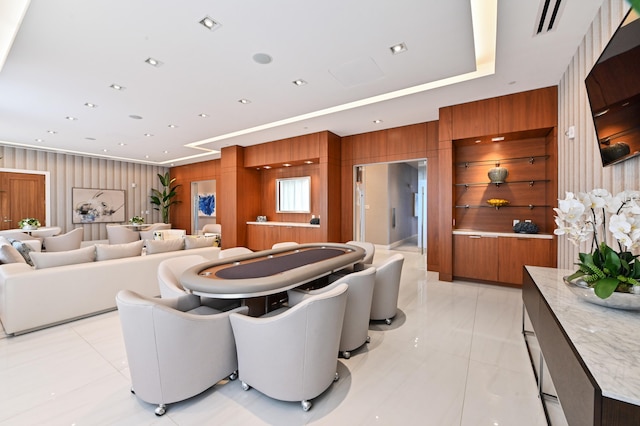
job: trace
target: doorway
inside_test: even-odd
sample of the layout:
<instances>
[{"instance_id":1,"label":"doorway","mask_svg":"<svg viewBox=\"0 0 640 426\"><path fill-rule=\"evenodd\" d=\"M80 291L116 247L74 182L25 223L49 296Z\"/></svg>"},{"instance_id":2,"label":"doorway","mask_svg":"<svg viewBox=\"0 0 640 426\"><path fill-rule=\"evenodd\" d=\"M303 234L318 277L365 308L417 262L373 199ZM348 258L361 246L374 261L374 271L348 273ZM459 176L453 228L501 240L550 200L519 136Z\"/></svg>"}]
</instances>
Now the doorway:
<instances>
[{"instance_id":1,"label":"doorway","mask_svg":"<svg viewBox=\"0 0 640 426\"><path fill-rule=\"evenodd\" d=\"M191 209L192 225L191 234L196 235L207 224L216 224L216 180L205 180L203 181L195 181L191 183Z\"/></svg>"},{"instance_id":2,"label":"doorway","mask_svg":"<svg viewBox=\"0 0 640 426\"><path fill-rule=\"evenodd\" d=\"M49 172L36 172L12 169L0 169L0 230L14 229L18 227L18 223L21 219L29 217L38 219L43 226L50 225L49 180Z\"/></svg>"},{"instance_id":3,"label":"doorway","mask_svg":"<svg viewBox=\"0 0 640 426\"><path fill-rule=\"evenodd\" d=\"M426 253L427 231L426 201L427 197L427 159L409 161L358 165L354 167L354 239L358 241L367 241L392 250L419 252L424 255Z\"/></svg>"}]
</instances>

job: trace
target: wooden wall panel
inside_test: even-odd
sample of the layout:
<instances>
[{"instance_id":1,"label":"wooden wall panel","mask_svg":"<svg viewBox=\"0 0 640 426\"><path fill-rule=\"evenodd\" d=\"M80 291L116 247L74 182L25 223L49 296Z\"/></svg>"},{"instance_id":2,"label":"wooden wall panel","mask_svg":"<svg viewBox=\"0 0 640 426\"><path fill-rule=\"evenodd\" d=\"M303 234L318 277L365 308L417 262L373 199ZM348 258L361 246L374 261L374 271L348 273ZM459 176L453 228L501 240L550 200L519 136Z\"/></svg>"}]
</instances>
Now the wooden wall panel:
<instances>
[{"instance_id":1,"label":"wooden wall panel","mask_svg":"<svg viewBox=\"0 0 640 426\"><path fill-rule=\"evenodd\" d=\"M311 165L297 166L259 171L261 179L261 209L259 215L265 215L269 221L290 222L309 222L312 214L317 216L320 212L320 208L321 190L324 185L320 177L320 165L316 164ZM276 213L276 179L299 177L310 176L311 180L311 213Z\"/></svg>"},{"instance_id":2,"label":"wooden wall panel","mask_svg":"<svg viewBox=\"0 0 640 426\"><path fill-rule=\"evenodd\" d=\"M499 106L499 102L497 98L490 99L461 104L453 106L451 111L453 124L452 131L453 139L461 139L475 136L496 134L499 133L499 119L500 113Z\"/></svg>"},{"instance_id":3,"label":"wooden wall panel","mask_svg":"<svg viewBox=\"0 0 640 426\"><path fill-rule=\"evenodd\" d=\"M544 88L505 96L499 98L499 133L506 133L515 132L527 129L550 128L556 126L558 118L557 99L558 91L557 86Z\"/></svg>"},{"instance_id":4,"label":"wooden wall panel","mask_svg":"<svg viewBox=\"0 0 640 426\"><path fill-rule=\"evenodd\" d=\"M170 172L172 178L177 178L175 183L181 185L176 198L180 203L173 206L171 212L171 219L172 227L179 229L185 229L190 234L192 227L191 202L191 186L192 182L207 180L216 180L216 185L220 185L220 160L216 159L182 166L173 167ZM220 204L220 199L218 196L217 203L217 209L221 209L225 206ZM220 217L216 217L217 222L224 226Z\"/></svg>"}]
</instances>

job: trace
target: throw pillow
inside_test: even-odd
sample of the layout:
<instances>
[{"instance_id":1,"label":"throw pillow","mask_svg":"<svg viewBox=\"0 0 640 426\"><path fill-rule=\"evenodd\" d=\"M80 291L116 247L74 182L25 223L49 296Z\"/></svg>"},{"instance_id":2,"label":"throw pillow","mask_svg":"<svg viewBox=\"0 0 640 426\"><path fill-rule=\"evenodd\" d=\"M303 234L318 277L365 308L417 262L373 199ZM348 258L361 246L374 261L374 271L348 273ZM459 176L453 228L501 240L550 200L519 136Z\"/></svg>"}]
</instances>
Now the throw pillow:
<instances>
[{"instance_id":1,"label":"throw pillow","mask_svg":"<svg viewBox=\"0 0 640 426\"><path fill-rule=\"evenodd\" d=\"M31 256L36 269L41 269L74 264L94 262L95 256L95 245L73 250L58 252L35 252L31 253Z\"/></svg>"},{"instance_id":2,"label":"throw pillow","mask_svg":"<svg viewBox=\"0 0 640 426\"><path fill-rule=\"evenodd\" d=\"M99 261L139 256L141 255L144 241L140 240L129 243L108 245L110 244L95 244L96 252L96 260Z\"/></svg>"},{"instance_id":3,"label":"throw pillow","mask_svg":"<svg viewBox=\"0 0 640 426\"><path fill-rule=\"evenodd\" d=\"M146 250L146 254L153 254L167 252L171 251L182 250L184 246L184 242L183 239L170 239L168 240L145 240Z\"/></svg>"},{"instance_id":4,"label":"throw pillow","mask_svg":"<svg viewBox=\"0 0 640 426\"><path fill-rule=\"evenodd\" d=\"M0 264L19 263L26 263L25 259L22 256L12 245L9 244L5 245L0 245Z\"/></svg>"},{"instance_id":5,"label":"throw pillow","mask_svg":"<svg viewBox=\"0 0 640 426\"><path fill-rule=\"evenodd\" d=\"M184 236L185 250L207 247L218 246L215 244L218 239L214 236L209 237L201 236Z\"/></svg>"},{"instance_id":6,"label":"throw pillow","mask_svg":"<svg viewBox=\"0 0 640 426\"><path fill-rule=\"evenodd\" d=\"M9 239L12 246L18 251L20 255L24 258L25 262L31 266L34 266L33 262L29 254L34 251L30 246L26 244L19 240L13 239Z\"/></svg>"}]
</instances>

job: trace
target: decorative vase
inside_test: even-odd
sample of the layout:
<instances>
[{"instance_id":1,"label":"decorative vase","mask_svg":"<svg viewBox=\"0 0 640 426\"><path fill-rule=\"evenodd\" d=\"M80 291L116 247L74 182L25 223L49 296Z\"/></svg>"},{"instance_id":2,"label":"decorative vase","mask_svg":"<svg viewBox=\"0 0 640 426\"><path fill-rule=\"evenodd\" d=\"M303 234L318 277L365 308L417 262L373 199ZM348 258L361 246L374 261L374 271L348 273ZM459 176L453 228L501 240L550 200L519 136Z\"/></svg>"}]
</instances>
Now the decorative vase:
<instances>
[{"instance_id":1,"label":"decorative vase","mask_svg":"<svg viewBox=\"0 0 640 426\"><path fill-rule=\"evenodd\" d=\"M577 295L580 299L590 303L611 308L625 310L640 310L640 294L632 293L614 292L607 299L602 299L596 295L594 289L588 285L585 281L579 278L570 281L567 276L562 279L572 292Z\"/></svg>"},{"instance_id":2,"label":"decorative vase","mask_svg":"<svg viewBox=\"0 0 640 426\"><path fill-rule=\"evenodd\" d=\"M38 228L38 226L32 225L23 225L21 229L29 231L32 230L37 230Z\"/></svg>"},{"instance_id":3,"label":"decorative vase","mask_svg":"<svg viewBox=\"0 0 640 426\"><path fill-rule=\"evenodd\" d=\"M490 180L490 182L495 184L504 183L506 178L508 174L508 170L506 168L496 165L496 167L491 168L488 173L488 176Z\"/></svg>"}]
</instances>

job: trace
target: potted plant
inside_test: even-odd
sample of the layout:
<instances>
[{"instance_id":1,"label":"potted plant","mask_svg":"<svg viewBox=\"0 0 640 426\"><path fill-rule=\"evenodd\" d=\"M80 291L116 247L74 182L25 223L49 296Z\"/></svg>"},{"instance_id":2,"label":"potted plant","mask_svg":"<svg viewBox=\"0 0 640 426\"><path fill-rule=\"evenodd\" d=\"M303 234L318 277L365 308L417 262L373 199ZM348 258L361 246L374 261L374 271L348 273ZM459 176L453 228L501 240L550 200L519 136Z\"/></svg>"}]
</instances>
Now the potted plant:
<instances>
[{"instance_id":1,"label":"potted plant","mask_svg":"<svg viewBox=\"0 0 640 426\"><path fill-rule=\"evenodd\" d=\"M34 218L23 218L25 219L21 219L18 223L19 228L27 230L31 230L36 229L41 226L41 225L38 219Z\"/></svg>"},{"instance_id":2,"label":"potted plant","mask_svg":"<svg viewBox=\"0 0 640 426\"><path fill-rule=\"evenodd\" d=\"M151 190L152 194L150 197L151 204L155 205L154 210L159 210L162 215L162 219L163 223L169 223L169 211L171 206L178 203L180 201L173 199L177 194L176 189L181 186L180 184L172 186L176 179L177 178L171 178L169 172L167 172L163 175L158 173L158 177L162 186L162 191L152 188Z\"/></svg>"},{"instance_id":3,"label":"potted plant","mask_svg":"<svg viewBox=\"0 0 640 426\"><path fill-rule=\"evenodd\" d=\"M129 223L133 225L140 225L144 224L145 220L140 216L135 216L130 219L129 218Z\"/></svg>"}]
</instances>

